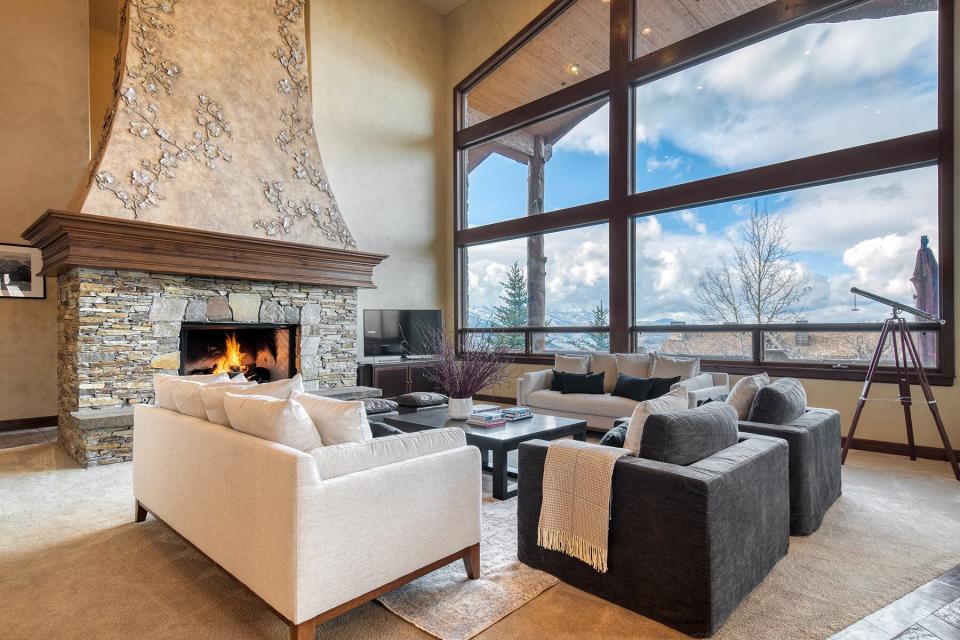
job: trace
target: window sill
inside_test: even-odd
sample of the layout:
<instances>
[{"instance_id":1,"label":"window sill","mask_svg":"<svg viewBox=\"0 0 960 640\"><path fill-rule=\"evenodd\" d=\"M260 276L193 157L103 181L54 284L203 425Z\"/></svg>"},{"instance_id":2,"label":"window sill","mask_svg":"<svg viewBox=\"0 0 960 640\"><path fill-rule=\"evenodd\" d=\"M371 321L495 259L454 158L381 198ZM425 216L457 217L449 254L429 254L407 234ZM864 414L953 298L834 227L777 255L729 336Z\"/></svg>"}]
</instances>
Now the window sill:
<instances>
[{"instance_id":1,"label":"window sill","mask_svg":"<svg viewBox=\"0 0 960 640\"><path fill-rule=\"evenodd\" d=\"M757 364L729 361L703 360L700 368L706 372L724 372L733 375L751 375L765 372L774 377L792 377L801 379L864 382L867 368L863 367L838 369L813 365L786 366L781 363ZM553 366L554 354L535 355L525 354L508 355L508 360L513 364L541 365L545 367ZM953 387L955 379L953 375L928 370L927 377L932 386ZM897 383L895 371L883 369L877 372L874 378L875 383ZM911 384L919 384L915 377L911 375Z\"/></svg>"}]
</instances>

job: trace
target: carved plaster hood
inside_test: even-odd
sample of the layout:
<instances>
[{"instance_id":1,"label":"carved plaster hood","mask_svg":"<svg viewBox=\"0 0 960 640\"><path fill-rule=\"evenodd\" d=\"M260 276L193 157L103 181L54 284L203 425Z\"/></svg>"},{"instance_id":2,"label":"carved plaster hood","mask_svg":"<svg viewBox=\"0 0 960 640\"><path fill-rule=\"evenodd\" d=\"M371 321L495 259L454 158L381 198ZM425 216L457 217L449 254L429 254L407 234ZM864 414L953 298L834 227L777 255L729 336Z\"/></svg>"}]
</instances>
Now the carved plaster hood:
<instances>
[{"instance_id":1,"label":"carved plaster hood","mask_svg":"<svg viewBox=\"0 0 960 640\"><path fill-rule=\"evenodd\" d=\"M121 19L121 40L114 78L115 104L104 125L104 132L87 177L70 207L73 211L204 230L288 240L306 244L349 249L357 247L329 186L314 133L304 33L304 0L127 0Z\"/></svg>"}]
</instances>

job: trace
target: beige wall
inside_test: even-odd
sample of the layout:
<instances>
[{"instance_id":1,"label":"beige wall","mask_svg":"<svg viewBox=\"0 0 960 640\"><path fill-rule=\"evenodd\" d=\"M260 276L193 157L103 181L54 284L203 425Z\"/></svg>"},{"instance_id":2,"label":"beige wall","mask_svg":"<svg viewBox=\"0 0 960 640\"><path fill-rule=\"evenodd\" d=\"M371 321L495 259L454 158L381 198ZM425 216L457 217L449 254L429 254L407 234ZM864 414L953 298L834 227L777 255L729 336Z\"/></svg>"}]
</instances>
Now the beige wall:
<instances>
[{"instance_id":1,"label":"beige wall","mask_svg":"<svg viewBox=\"0 0 960 640\"><path fill-rule=\"evenodd\" d=\"M452 97L453 87L548 6L551 0L471 0L445 17L447 66L446 81L447 95ZM868 402L857 433L858 438L898 442L906 442L902 411L899 404L888 402ZM804 380L811 405L837 408L842 412L844 433L849 425L863 383L814 380ZM954 449L960 448L960 386L948 387L933 387ZM921 445L942 446L919 388L913 387L914 397L919 399L914 408L916 442ZM870 397L894 398L898 393L894 385L875 385ZM499 395L515 397L515 382L511 380L490 392ZM516 366L513 372L538 369L531 366ZM452 260L448 251L448 268L452 270ZM448 167L452 167L452 156L448 153ZM452 136L448 134L449 146L452 150ZM447 200L452 203L452 191ZM955 337L960 340L960 331Z\"/></svg>"},{"instance_id":2,"label":"beige wall","mask_svg":"<svg viewBox=\"0 0 960 640\"><path fill-rule=\"evenodd\" d=\"M36 0L5 3L0 21L0 107L0 190L4 204L0 217L0 242L23 243L20 234L45 208L65 206L84 169L88 152L87 5L76 0ZM46 301L0 299L0 349L3 364L0 368L0 420L53 415L56 411L56 284L48 281Z\"/></svg>"},{"instance_id":3,"label":"beige wall","mask_svg":"<svg viewBox=\"0 0 960 640\"><path fill-rule=\"evenodd\" d=\"M449 241L436 221L445 219L445 143L441 131L447 111L443 93L443 18L416 0L312 0L310 15L311 64L313 80L313 100L317 137L332 188L360 249L388 254L389 258L374 272L376 290L360 290L359 308L443 308L448 279L442 261L449 252Z\"/></svg>"},{"instance_id":4,"label":"beige wall","mask_svg":"<svg viewBox=\"0 0 960 640\"><path fill-rule=\"evenodd\" d=\"M445 163L438 162L447 146L439 132L445 116L442 18L415 0L312 0L310 13L314 114L320 147L333 189L360 249L391 254L375 273L376 290L360 292L361 307L442 307L447 281L441 258L448 252L448 242L436 225L445 191ZM112 79L111 55L94 46L93 59L88 59L89 18L87 2L72 0L36 0L4 4L0 25L0 103L0 189L7 207L0 215L0 242L21 242L20 233L47 208L64 207L83 174L89 156L90 102L94 102L93 128L96 132L102 117L103 90ZM0 420L56 414L56 290L50 280L46 302L0 300L0 344L4 365L0 370ZM111 34L94 24L94 45L110 41ZM93 63L94 96L89 96L88 62ZM92 0L100 6L116 0Z\"/></svg>"}]
</instances>

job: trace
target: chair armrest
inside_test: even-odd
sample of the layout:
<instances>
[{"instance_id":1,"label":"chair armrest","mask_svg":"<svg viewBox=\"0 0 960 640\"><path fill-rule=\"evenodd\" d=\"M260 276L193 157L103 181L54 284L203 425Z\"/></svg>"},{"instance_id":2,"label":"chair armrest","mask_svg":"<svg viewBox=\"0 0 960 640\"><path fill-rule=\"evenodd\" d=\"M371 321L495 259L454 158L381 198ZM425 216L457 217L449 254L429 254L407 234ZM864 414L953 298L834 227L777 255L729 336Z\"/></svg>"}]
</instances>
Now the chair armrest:
<instances>
[{"instance_id":1,"label":"chair armrest","mask_svg":"<svg viewBox=\"0 0 960 640\"><path fill-rule=\"evenodd\" d=\"M728 387L719 385L688 391L689 408L693 408L697 407L699 402L709 399L717 400L729 391Z\"/></svg>"},{"instance_id":2,"label":"chair armrest","mask_svg":"<svg viewBox=\"0 0 960 640\"><path fill-rule=\"evenodd\" d=\"M551 368L545 370L525 373L523 376L517 379L517 401L518 405L525 405L527 400L527 395L533 391L549 389L553 379L553 372Z\"/></svg>"},{"instance_id":3,"label":"chair armrest","mask_svg":"<svg viewBox=\"0 0 960 640\"><path fill-rule=\"evenodd\" d=\"M726 390L729 391L729 374L725 372L709 372L713 380L713 385L718 386L726 387Z\"/></svg>"}]
</instances>

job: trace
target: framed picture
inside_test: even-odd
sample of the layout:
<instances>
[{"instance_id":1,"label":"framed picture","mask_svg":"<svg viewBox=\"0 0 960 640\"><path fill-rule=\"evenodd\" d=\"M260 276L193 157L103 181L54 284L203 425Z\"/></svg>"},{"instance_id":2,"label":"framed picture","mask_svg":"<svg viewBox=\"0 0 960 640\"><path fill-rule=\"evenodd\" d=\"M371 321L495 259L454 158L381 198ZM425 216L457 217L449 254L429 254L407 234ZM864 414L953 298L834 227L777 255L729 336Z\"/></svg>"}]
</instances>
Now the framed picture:
<instances>
[{"instance_id":1,"label":"framed picture","mask_svg":"<svg viewBox=\"0 0 960 640\"><path fill-rule=\"evenodd\" d=\"M0 244L0 298L42 299L46 298L46 287L45 278L39 274L42 268L42 258L40 250L29 246L6 244Z\"/></svg>"}]
</instances>

